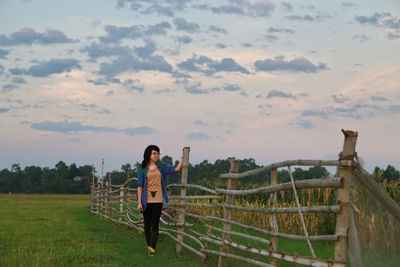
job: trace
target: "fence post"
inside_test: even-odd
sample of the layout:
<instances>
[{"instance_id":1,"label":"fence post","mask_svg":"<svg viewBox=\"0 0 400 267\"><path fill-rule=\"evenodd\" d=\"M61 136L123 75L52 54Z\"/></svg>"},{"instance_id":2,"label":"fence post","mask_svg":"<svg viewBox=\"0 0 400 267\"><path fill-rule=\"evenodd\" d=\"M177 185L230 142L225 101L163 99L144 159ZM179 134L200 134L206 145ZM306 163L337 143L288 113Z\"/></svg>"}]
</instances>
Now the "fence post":
<instances>
[{"instance_id":1,"label":"fence post","mask_svg":"<svg viewBox=\"0 0 400 267\"><path fill-rule=\"evenodd\" d=\"M103 205L104 207L103 198L103 185L104 184L100 183L99 188L99 214L102 215L103 215Z\"/></svg>"},{"instance_id":2,"label":"fence post","mask_svg":"<svg viewBox=\"0 0 400 267\"><path fill-rule=\"evenodd\" d=\"M229 173L238 173L239 171L239 160L231 160L231 163ZM236 179L230 178L229 177L227 183L228 181L227 189L230 190L235 190L236 188L237 183ZM224 207L223 210L224 215L224 219L229 220L233 219L232 218L232 210L233 209ZM231 195L227 194L226 197L225 203L230 205L234 205L234 195ZM218 267L222 267L225 264L226 258L222 256L219 256L218 263ZM228 245L223 245L219 248L221 252L226 253L230 250ZM223 223L223 230L227 231L231 231L231 224L229 223ZM222 238L225 239L230 240L230 234L228 233L222 233Z\"/></svg>"},{"instance_id":3,"label":"fence post","mask_svg":"<svg viewBox=\"0 0 400 267\"><path fill-rule=\"evenodd\" d=\"M96 194L96 212L99 216L99 195L100 191L99 193L100 188L99 190L100 185L98 181L97 182L95 186L96 186L96 192L95 190Z\"/></svg>"},{"instance_id":4,"label":"fence post","mask_svg":"<svg viewBox=\"0 0 400 267\"><path fill-rule=\"evenodd\" d=\"M92 164L92 180L91 187L90 202L90 209L92 213L94 210L94 206L93 208L94 202L94 187L95 183L94 182L94 164Z\"/></svg>"},{"instance_id":5,"label":"fence post","mask_svg":"<svg viewBox=\"0 0 400 267\"><path fill-rule=\"evenodd\" d=\"M108 192L107 190L108 194L107 194L108 210L108 216L109 216L111 220L113 215L112 210L112 199L111 201L112 193L112 188L111 184L112 186L111 179L111 173L109 173Z\"/></svg>"},{"instance_id":6,"label":"fence post","mask_svg":"<svg viewBox=\"0 0 400 267\"><path fill-rule=\"evenodd\" d=\"M350 201L350 181L353 170L355 166L354 158L356 154L355 149L358 133L353 131L348 131L342 130L345 137L343 148L343 151L339 155L339 176L342 177L342 187L338 189L337 197L337 201L340 206L340 211L337 215L336 222L336 232L337 240L335 243L335 260L338 261L346 262L347 250L347 244L349 223ZM349 160L352 164L348 164Z\"/></svg>"},{"instance_id":7,"label":"fence post","mask_svg":"<svg viewBox=\"0 0 400 267\"><path fill-rule=\"evenodd\" d=\"M276 232L280 231L279 230L278 223L277 225L276 213L272 213L269 217L269 221L271 229L271 231ZM278 182L278 172L277 168L273 168L272 170L271 168L271 186L277 184ZM274 192L270 194L269 207L271 208L276 208L277 192ZM278 245L278 238L276 237L271 237L271 241L270 250L275 251L277 251ZM270 264L277 266L277 259L273 258L270 258Z\"/></svg>"},{"instance_id":8,"label":"fence post","mask_svg":"<svg viewBox=\"0 0 400 267\"><path fill-rule=\"evenodd\" d=\"M183 152L183 160L181 180L181 184L187 184L188 172L189 161L189 157L190 147L184 147ZM185 218L184 213L178 211L177 216L177 222L182 224L185 222ZM186 188L181 186L180 195L182 197L186 196ZM176 245L176 253L180 253L182 249L182 247L178 242ZM183 241L183 235L179 233L178 233L177 238L179 241ZM183 226L179 226L178 228L178 232L183 232L184 232L184 228ZM185 199L183 199L178 202L182 203L186 203ZM184 210L184 206L183 208L179 210Z\"/></svg>"},{"instance_id":9,"label":"fence post","mask_svg":"<svg viewBox=\"0 0 400 267\"><path fill-rule=\"evenodd\" d=\"M124 205L124 197L125 189L123 184L122 187L120 189L120 202L119 217L119 222L122 222L123 207Z\"/></svg>"},{"instance_id":10,"label":"fence post","mask_svg":"<svg viewBox=\"0 0 400 267\"><path fill-rule=\"evenodd\" d=\"M212 202L211 216L214 217L216 216L217 208L217 204L219 203L218 199L213 199ZM207 250L209 246L209 242L207 241L206 241L204 246L204 250L205 249ZM210 234L212 233L212 229L210 228L208 228L207 231L208 234ZM213 226L214 224L214 220L211 220L209 223L210 226ZM207 257L202 260L205 265L207 262ZM218 193L217 195L219 195ZM207 252L206 255L207 256Z\"/></svg>"}]
</instances>

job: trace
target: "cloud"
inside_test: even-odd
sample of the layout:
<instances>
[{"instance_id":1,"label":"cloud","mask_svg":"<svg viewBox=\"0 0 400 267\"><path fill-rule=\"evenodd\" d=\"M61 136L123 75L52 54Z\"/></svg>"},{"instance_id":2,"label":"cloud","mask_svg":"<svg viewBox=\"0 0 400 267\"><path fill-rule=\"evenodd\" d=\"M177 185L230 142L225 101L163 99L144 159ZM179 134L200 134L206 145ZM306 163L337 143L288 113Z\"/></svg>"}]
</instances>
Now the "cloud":
<instances>
[{"instance_id":1,"label":"cloud","mask_svg":"<svg viewBox=\"0 0 400 267\"><path fill-rule=\"evenodd\" d=\"M223 5L216 6L200 5L196 7L204 10L210 10L214 13L219 14L232 14L244 16L255 17L269 17L276 7L274 3L268 0L260 0L255 2L254 4L249 1L245 0L238 0L232 1L232 0L228 3Z\"/></svg>"},{"instance_id":2,"label":"cloud","mask_svg":"<svg viewBox=\"0 0 400 267\"><path fill-rule=\"evenodd\" d=\"M205 141L211 139L211 138L208 134L201 132L193 132L189 133L186 137L188 139L192 139L201 141Z\"/></svg>"},{"instance_id":3,"label":"cloud","mask_svg":"<svg viewBox=\"0 0 400 267\"><path fill-rule=\"evenodd\" d=\"M135 40L143 37L142 28L136 25L131 26L129 27L125 26L117 27L119 26L110 25L106 25L105 27L106 35L104 36L99 37L99 41L102 43L117 43L123 39L130 39Z\"/></svg>"},{"instance_id":4,"label":"cloud","mask_svg":"<svg viewBox=\"0 0 400 267\"><path fill-rule=\"evenodd\" d=\"M20 77L13 77L12 82L18 84L25 84L26 82L26 80L24 78Z\"/></svg>"},{"instance_id":5,"label":"cloud","mask_svg":"<svg viewBox=\"0 0 400 267\"><path fill-rule=\"evenodd\" d=\"M159 90L154 90L153 93L156 94L167 94L172 92L176 92L176 90L166 89L161 89Z\"/></svg>"},{"instance_id":6,"label":"cloud","mask_svg":"<svg viewBox=\"0 0 400 267\"><path fill-rule=\"evenodd\" d=\"M9 53L9 51L8 50L0 49L0 59L6 59L6 57Z\"/></svg>"},{"instance_id":7,"label":"cloud","mask_svg":"<svg viewBox=\"0 0 400 267\"><path fill-rule=\"evenodd\" d=\"M231 84L227 84L222 88L226 91L240 91L241 89L241 87L237 85Z\"/></svg>"},{"instance_id":8,"label":"cloud","mask_svg":"<svg viewBox=\"0 0 400 267\"><path fill-rule=\"evenodd\" d=\"M36 32L33 28L27 27L15 32L11 33L9 37L5 36L4 34L0 35L0 46L4 46L27 45L38 44L47 45L61 43L68 43L75 42L69 38L62 32L58 30L53 29L49 29L44 33Z\"/></svg>"},{"instance_id":9,"label":"cloud","mask_svg":"<svg viewBox=\"0 0 400 267\"><path fill-rule=\"evenodd\" d=\"M0 63L0 75L4 73L4 68Z\"/></svg>"},{"instance_id":10,"label":"cloud","mask_svg":"<svg viewBox=\"0 0 400 267\"><path fill-rule=\"evenodd\" d=\"M344 103L348 101L349 101L349 99L344 97L339 97L335 95L332 95L332 97L335 103Z\"/></svg>"},{"instance_id":11,"label":"cloud","mask_svg":"<svg viewBox=\"0 0 400 267\"><path fill-rule=\"evenodd\" d=\"M147 135L153 133L154 133L154 129L150 127L144 126L145 127L128 128L123 130L123 132L131 136L142 135Z\"/></svg>"},{"instance_id":12,"label":"cloud","mask_svg":"<svg viewBox=\"0 0 400 267\"><path fill-rule=\"evenodd\" d=\"M97 105L95 103L87 104L83 104L85 103L79 105L82 106L80 107L93 109L97 108Z\"/></svg>"},{"instance_id":13,"label":"cloud","mask_svg":"<svg viewBox=\"0 0 400 267\"><path fill-rule=\"evenodd\" d=\"M193 33L198 32L200 28L198 24L196 23L191 23L187 22L184 18L175 18L173 22L176 27L177 30L180 31L184 31L189 33Z\"/></svg>"},{"instance_id":14,"label":"cloud","mask_svg":"<svg viewBox=\"0 0 400 267\"><path fill-rule=\"evenodd\" d=\"M5 108L0 108L0 113L5 113L9 111L11 109Z\"/></svg>"},{"instance_id":15,"label":"cloud","mask_svg":"<svg viewBox=\"0 0 400 267\"><path fill-rule=\"evenodd\" d=\"M389 40L393 40L398 39L400 38L400 33L398 34L390 32L388 32L387 35L386 35Z\"/></svg>"},{"instance_id":16,"label":"cloud","mask_svg":"<svg viewBox=\"0 0 400 267\"><path fill-rule=\"evenodd\" d=\"M384 97L376 96L371 96L371 100L374 101L386 101L388 100Z\"/></svg>"},{"instance_id":17,"label":"cloud","mask_svg":"<svg viewBox=\"0 0 400 267\"><path fill-rule=\"evenodd\" d=\"M103 75L108 78L111 78L122 73L129 71L139 72L140 71L153 71L151 70L169 73L173 72L172 66L161 56L156 55L147 57L146 59L141 59L132 55L126 55L123 57L119 57L110 63L104 63L106 62L100 64L100 69L98 74Z\"/></svg>"},{"instance_id":18,"label":"cloud","mask_svg":"<svg viewBox=\"0 0 400 267\"><path fill-rule=\"evenodd\" d=\"M19 86L12 84L7 84L3 86L3 91L5 92L9 92L19 87Z\"/></svg>"},{"instance_id":19,"label":"cloud","mask_svg":"<svg viewBox=\"0 0 400 267\"><path fill-rule=\"evenodd\" d=\"M346 8L356 7L357 5L355 3L351 2L344 2L339 6Z\"/></svg>"},{"instance_id":20,"label":"cloud","mask_svg":"<svg viewBox=\"0 0 400 267\"><path fill-rule=\"evenodd\" d=\"M400 38L400 17L394 16L392 16L392 14L388 12L375 12L375 13L369 16L357 16L354 18L357 23L364 25L370 25L381 28L383 29L386 35L387 39L392 40L394 40Z\"/></svg>"},{"instance_id":21,"label":"cloud","mask_svg":"<svg viewBox=\"0 0 400 267\"><path fill-rule=\"evenodd\" d=\"M271 98L275 97L286 98L296 99L297 98L290 93L286 93L278 90L271 90L266 97L267 98Z\"/></svg>"},{"instance_id":22,"label":"cloud","mask_svg":"<svg viewBox=\"0 0 400 267\"><path fill-rule=\"evenodd\" d=\"M227 46L221 43L217 43L215 46L220 49L225 49Z\"/></svg>"},{"instance_id":23,"label":"cloud","mask_svg":"<svg viewBox=\"0 0 400 267\"><path fill-rule=\"evenodd\" d=\"M74 121L71 122L67 121L53 122L48 120L36 123L31 123L31 128L36 130L45 131L65 133L74 132L90 131L99 132L119 132L124 133L131 136L141 135L145 135L153 133L154 129L146 126L134 128L118 129L117 128L101 126L85 125L80 122Z\"/></svg>"},{"instance_id":24,"label":"cloud","mask_svg":"<svg viewBox=\"0 0 400 267\"><path fill-rule=\"evenodd\" d=\"M400 113L400 105L392 105L389 107L389 111L393 112L394 113Z\"/></svg>"},{"instance_id":25,"label":"cloud","mask_svg":"<svg viewBox=\"0 0 400 267\"><path fill-rule=\"evenodd\" d=\"M248 71L244 68L238 64L231 58L225 58L220 61L221 62L215 61L208 66L216 72L224 71L229 72L240 72L245 74L249 74L249 71Z\"/></svg>"},{"instance_id":26,"label":"cloud","mask_svg":"<svg viewBox=\"0 0 400 267\"><path fill-rule=\"evenodd\" d=\"M140 12L142 14L148 15L156 13L157 15L170 17L174 17L176 12L185 10L187 6L187 3L192 2L192 0L169 0L165 1L153 0L117 0L117 8L123 8L129 5L129 9L136 12Z\"/></svg>"},{"instance_id":27,"label":"cloud","mask_svg":"<svg viewBox=\"0 0 400 267\"><path fill-rule=\"evenodd\" d=\"M283 28L269 27L267 31L269 33L281 33L294 34L295 32L294 30L287 28Z\"/></svg>"},{"instance_id":28,"label":"cloud","mask_svg":"<svg viewBox=\"0 0 400 267\"><path fill-rule=\"evenodd\" d=\"M70 58L63 59L57 58L59 59L54 59L47 61L41 62L35 65L31 66L28 70L20 68L14 68L10 69L10 72L15 75L28 75L36 77L46 77L53 74L61 73L65 72L69 72L73 69L81 69L78 60Z\"/></svg>"},{"instance_id":29,"label":"cloud","mask_svg":"<svg viewBox=\"0 0 400 267\"><path fill-rule=\"evenodd\" d=\"M144 87L142 86L135 85L136 82L138 82L137 80L135 81L131 80L133 79L129 79L127 80L122 83L123 87L127 89L132 92L134 91L138 91L140 93L144 91Z\"/></svg>"},{"instance_id":30,"label":"cloud","mask_svg":"<svg viewBox=\"0 0 400 267\"><path fill-rule=\"evenodd\" d=\"M135 54L141 58L146 59L150 58L152 54L156 51L157 48L154 42L150 41L148 42L147 42L145 46L141 47L138 47L134 48L134 52L137 53Z\"/></svg>"},{"instance_id":31,"label":"cloud","mask_svg":"<svg viewBox=\"0 0 400 267\"><path fill-rule=\"evenodd\" d=\"M280 37L278 37L274 35L268 34L269 35L265 35L264 37L267 41L272 43L280 39L278 38Z\"/></svg>"},{"instance_id":32,"label":"cloud","mask_svg":"<svg viewBox=\"0 0 400 267\"><path fill-rule=\"evenodd\" d=\"M105 80L107 79L100 78L96 80L87 80L88 83L91 83L95 85L106 85L110 84Z\"/></svg>"},{"instance_id":33,"label":"cloud","mask_svg":"<svg viewBox=\"0 0 400 267\"><path fill-rule=\"evenodd\" d=\"M104 78L99 78L96 80L92 80L94 79L87 80L88 83L91 83L95 85L108 85L110 83L120 84L121 83L120 79L115 78L111 78L108 77Z\"/></svg>"},{"instance_id":34,"label":"cloud","mask_svg":"<svg viewBox=\"0 0 400 267\"><path fill-rule=\"evenodd\" d=\"M301 16L297 15L293 15L289 16L286 16L285 19L296 21L313 21L316 19L314 18L309 15L305 15Z\"/></svg>"},{"instance_id":35,"label":"cloud","mask_svg":"<svg viewBox=\"0 0 400 267\"><path fill-rule=\"evenodd\" d=\"M212 60L212 59L205 56L201 56L197 57L195 56L182 62L176 65L181 69L186 71L197 72L203 73L207 75L212 75L218 72L226 71L227 72L238 72L246 74L251 73L238 64L231 58L225 58L220 61L216 60Z\"/></svg>"},{"instance_id":36,"label":"cloud","mask_svg":"<svg viewBox=\"0 0 400 267\"><path fill-rule=\"evenodd\" d=\"M303 57L296 58L286 62L283 56L279 56L274 59L257 60L254 64L257 71L267 71L271 72L276 71L301 72L310 73L315 73L321 70L327 69L326 64L320 63L317 65L312 64L309 60Z\"/></svg>"},{"instance_id":37,"label":"cloud","mask_svg":"<svg viewBox=\"0 0 400 267\"><path fill-rule=\"evenodd\" d=\"M179 43L183 43L185 44L190 43L192 42L192 38L188 36L179 36L181 37L177 37L177 39Z\"/></svg>"},{"instance_id":38,"label":"cloud","mask_svg":"<svg viewBox=\"0 0 400 267\"><path fill-rule=\"evenodd\" d=\"M365 43L369 41L370 40L367 36L363 35L357 35L359 34L355 35L352 37L352 40L354 40L358 41L362 43Z\"/></svg>"},{"instance_id":39,"label":"cloud","mask_svg":"<svg viewBox=\"0 0 400 267\"><path fill-rule=\"evenodd\" d=\"M299 120L301 121L296 122L296 125L300 126L305 129L309 129L313 128L313 125L311 121L303 120Z\"/></svg>"},{"instance_id":40,"label":"cloud","mask_svg":"<svg viewBox=\"0 0 400 267\"><path fill-rule=\"evenodd\" d=\"M305 110L304 112L303 110L302 116L310 117L314 116L321 117L324 119L328 118L327 117L327 112L320 110Z\"/></svg>"},{"instance_id":41,"label":"cloud","mask_svg":"<svg viewBox=\"0 0 400 267\"><path fill-rule=\"evenodd\" d=\"M285 2L281 2L281 5L288 11L292 11L293 10L293 6L289 3Z\"/></svg>"},{"instance_id":42,"label":"cloud","mask_svg":"<svg viewBox=\"0 0 400 267\"><path fill-rule=\"evenodd\" d=\"M228 31L220 27L214 25L210 25L212 26L209 26L209 30L215 32L225 34L229 33L228 32Z\"/></svg>"},{"instance_id":43,"label":"cloud","mask_svg":"<svg viewBox=\"0 0 400 267\"><path fill-rule=\"evenodd\" d=\"M162 6L158 4L152 4L154 5L150 6L141 12L142 14L149 15L156 13L161 16L174 17L175 15L174 9L171 7Z\"/></svg>"},{"instance_id":44,"label":"cloud","mask_svg":"<svg viewBox=\"0 0 400 267\"><path fill-rule=\"evenodd\" d=\"M193 122L194 125L207 126L209 125L201 120L197 120Z\"/></svg>"},{"instance_id":45,"label":"cloud","mask_svg":"<svg viewBox=\"0 0 400 267\"><path fill-rule=\"evenodd\" d=\"M306 117L311 116L322 117L320 118L326 119L330 116L338 116L351 118L360 120L363 117L368 116L372 116L378 111L382 111L382 107L357 103L352 105L343 107L328 107L324 110L307 110L303 111L302 115Z\"/></svg>"},{"instance_id":46,"label":"cloud","mask_svg":"<svg viewBox=\"0 0 400 267\"><path fill-rule=\"evenodd\" d=\"M208 94L209 92L210 91L201 88L201 84L199 81L198 83L188 84L184 85L184 88L187 93L194 94Z\"/></svg>"},{"instance_id":47,"label":"cloud","mask_svg":"<svg viewBox=\"0 0 400 267\"><path fill-rule=\"evenodd\" d=\"M381 17L385 17L389 14L387 13L377 13L377 12L370 16L356 16L355 19L358 23L363 24L369 24L378 25Z\"/></svg>"},{"instance_id":48,"label":"cloud","mask_svg":"<svg viewBox=\"0 0 400 267\"><path fill-rule=\"evenodd\" d=\"M107 84L106 81L113 81L113 77L127 71L157 70L163 72L172 73L173 70L171 65L161 56L157 55L153 55L157 48L154 42L150 41L147 41L145 46L139 47L132 49L126 46L113 45L109 45L93 43L80 51L87 52L92 61L96 61L99 57L115 57L115 59L110 62L101 62L98 74L105 76L106 80L93 81L93 83L102 84Z\"/></svg>"},{"instance_id":49,"label":"cloud","mask_svg":"<svg viewBox=\"0 0 400 267\"><path fill-rule=\"evenodd\" d=\"M133 49L132 49L127 46L122 46L116 45L112 46L101 44L95 43L91 43L90 47L89 45L80 50L82 51L80 52L87 52L90 59L90 61L95 62L99 58L103 57L120 56L130 55L134 52Z\"/></svg>"},{"instance_id":50,"label":"cloud","mask_svg":"<svg viewBox=\"0 0 400 267\"><path fill-rule=\"evenodd\" d=\"M111 114L111 111L105 108L102 109L102 110L97 113L101 114Z\"/></svg>"},{"instance_id":51,"label":"cloud","mask_svg":"<svg viewBox=\"0 0 400 267\"><path fill-rule=\"evenodd\" d=\"M273 107L271 105L267 104L260 104L259 106L258 104L259 113L260 115L267 116L271 116L273 114L272 109Z\"/></svg>"},{"instance_id":52,"label":"cloud","mask_svg":"<svg viewBox=\"0 0 400 267\"><path fill-rule=\"evenodd\" d=\"M163 21L163 22L153 25L149 25L145 31L144 32L145 35L165 35L166 33L166 29L171 29L171 25L169 22Z\"/></svg>"}]
</instances>

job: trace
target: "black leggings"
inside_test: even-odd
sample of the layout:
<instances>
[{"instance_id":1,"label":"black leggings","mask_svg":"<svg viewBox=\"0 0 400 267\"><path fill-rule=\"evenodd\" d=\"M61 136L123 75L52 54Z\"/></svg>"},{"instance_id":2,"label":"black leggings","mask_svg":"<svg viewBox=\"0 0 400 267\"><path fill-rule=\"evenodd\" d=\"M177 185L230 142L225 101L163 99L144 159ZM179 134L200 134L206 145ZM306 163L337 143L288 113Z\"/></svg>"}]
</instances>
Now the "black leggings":
<instances>
[{"instance_id":1,"label":"black leggings","mask_svg":"<svg viewBox=\"0 0 400 267\"><path fill-rule=\"evenodd\" d=\"M146 239L147 245L150 246L155 249L158 237L159 229L159 224L163 203L147 203L146 209L145 209L143 213L144 221L144 231Z\"/></svg>"}]
</instances>

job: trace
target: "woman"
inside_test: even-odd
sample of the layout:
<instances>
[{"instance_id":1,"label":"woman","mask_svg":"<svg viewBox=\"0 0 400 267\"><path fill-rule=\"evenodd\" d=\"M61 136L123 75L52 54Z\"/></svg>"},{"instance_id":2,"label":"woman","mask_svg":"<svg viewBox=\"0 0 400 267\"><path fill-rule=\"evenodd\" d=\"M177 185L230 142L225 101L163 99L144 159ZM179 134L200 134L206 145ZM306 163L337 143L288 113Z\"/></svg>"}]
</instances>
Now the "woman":
<instances>
[{"instance_id":1,"label":"woman","mask_svg":"<svg viewBox=\"0 0 400 267\"><path fill-rule=\"evenodd\" d=\"M167 204L169 200L166 190L165 181L166 175L172 174L181 170L183 162L183 155L180 161L176 167L168 165L159 161L160 155L160 148L154 145L149 145L144 152L142 164L138 171L137 193L138 197L138 203L137 207L140 212L143 212L144 222L144 231L146 239L148 252L151 255L155 254L155 250L158 237L160 216L162 211L163 199Z\"/></svg>"}]
</instances>

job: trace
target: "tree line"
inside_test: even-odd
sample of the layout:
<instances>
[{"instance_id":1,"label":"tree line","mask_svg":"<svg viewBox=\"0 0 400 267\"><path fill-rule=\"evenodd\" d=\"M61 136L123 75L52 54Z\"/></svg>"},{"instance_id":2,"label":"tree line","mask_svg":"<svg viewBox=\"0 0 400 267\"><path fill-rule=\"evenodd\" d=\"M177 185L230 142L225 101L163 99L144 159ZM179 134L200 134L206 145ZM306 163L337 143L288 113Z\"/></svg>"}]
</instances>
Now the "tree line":
<instances>
[{"instance_id":1,"label":"tree line","mask_svg":"<svg viewBox=\"0 0 400 267\"><path fill-rule=\"evenodd\" d=\"M10 170L6 168L0 171L0 193L49 193L72 194L86 194L90 193L90 184L92 181L92 166L88 165L78 166L74 163L68 166L65 162L59 161L54 168L33 166L28 166L22 169L19 164L13 164ZM226 179L218 179L218 175L229 171L230 163L233 158L217 159L214 163L204 160L197 164L189 164L189 168L188 183L199 184L211 188L226 188ZM394 167L389 165L384 169L377 166L372 174L378 183L386 185L395 183L400 185L400 172ZM141 164L137 162L133 164L127 163L122 165L120 170L110 172L112 184L121 184L125 182L128 177L137 177L137 172ZM335 174L330 174L326 168L317 166L306 169L300 168L294 168L293 175L295 179L307 179L328 177ZM241 180L238 185L238 189L247 189L270 184L270 172L262 174L256 175ZM240 160L240 165L239 172L242 172L262 167L256 164L253 158ZM289 175L288 171L283 169L278 171L279 182L286 182L290 181ZM167 184L180 183L180 172L167 177ZM173 162L173 158L167 155L160 160L170 165L176 165L178 161ZM79 181L73 179L78 176L88 176L90 179L83 179ZM100 174L95 170L95 176Z\"/></svg>"}]
</instances>

